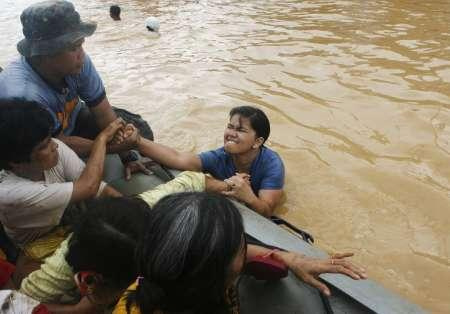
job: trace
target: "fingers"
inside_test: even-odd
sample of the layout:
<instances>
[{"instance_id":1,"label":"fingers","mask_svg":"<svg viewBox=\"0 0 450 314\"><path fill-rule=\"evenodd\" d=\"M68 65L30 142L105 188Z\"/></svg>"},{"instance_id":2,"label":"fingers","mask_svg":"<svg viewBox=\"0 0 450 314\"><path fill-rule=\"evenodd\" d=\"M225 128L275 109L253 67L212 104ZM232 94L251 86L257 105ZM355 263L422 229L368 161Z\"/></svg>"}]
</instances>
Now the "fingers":
<instances>
[{"instance_id":1,"label":"fingers","mask_svg":"<svg viewBox=\"0 0 450 314\"><path fill-rule=\"evenodd\" d=\"M347 257L351 257L354 256L354 253L348 252L344 253L335 253L331 255L331 258L334 259L342 259Z\"/></svg>"},{"instance_id":2,"label":"fingers","mask_svg":"<svg viewBox=\"0 0 450 314\"><path fill-rule=\"evenodd\" d=\"M123 119L119 117L120 118L118 118L111 123L110 124L111 127L116 131L120 128L124 127L125 125L125 123Z\"/></svg>"},{"instance_id":3,"label":"fingers","mask_svg":"<svg viewBox=\"0 0 450 314\"><path fill-rule=\"evenodd\" d=\"M141 171L147 175L151 175L152 174L150 170L146 168L144 164L140 161L136 161L137 166L139 169Z\"/></svg>"},{"instance_id":4,"label":"fingers","mask_svg":"<svg viewBox=\"0 0 450 314\"><path fill-rule=\"evenodd\" d=\"M127 181L131 179L131 167L128 165L126 165L125 168L125 180L127 180Z\"/></svg>"},{"instance_id":5,"label":"fingers","mask_svg":"<svg viewBox=\"0 0 450 314\"><path fill-rule=\"evenodd\" d=\"M348 261L344 260L336 259L331 259L328 263L324 264L322 270L321 268L321 272L338 273L344 274L356 280L360 279L364 279L368 277L367 276L364 270L357 267Z\"/></svg>"},{"instance_id":6,"label":"fingers","mask_svg":"<svg viewBox=\"0 0 450 314\"><path fill-rule=\"evenodd\" d=\"M226 196L234 196L235 194L235 192L233 191L223 191L220 193Z\"/></svg>"},{"instance_id":7,"label":"fingers","mask_svg":"<svg viewBox=\"0 0 450 314\"><path fill-rule=\"evenodd\" d=\"M229 178L224 180L227 184L233 188L239 188L246 184L246 181L240 176L235 175L235 176Z\"/></svg>"},{"instance_id":8,"label":"fingers","mask_svg":"<svg viewBox=\"0 0 450 314\"><path fill-rule=\"evenodd\" d=\"M308 278L304 281L307 283L316 288L320 291L327 296L330 296L331 294L331 293L328 287L323 283L317 279L312 276L308 276Z\"/></svg>"},{"instance_id":9,"label":"fingers","mask_svg":"<svg viewBox=\"0 0 450 314\"><path fill-rule=\"evenodd\" d=\"M248 180L250 179L250 175L246 173L242 173L236 172L235 175L244 179L244 180Z\"/></svg>"}]
</instances>

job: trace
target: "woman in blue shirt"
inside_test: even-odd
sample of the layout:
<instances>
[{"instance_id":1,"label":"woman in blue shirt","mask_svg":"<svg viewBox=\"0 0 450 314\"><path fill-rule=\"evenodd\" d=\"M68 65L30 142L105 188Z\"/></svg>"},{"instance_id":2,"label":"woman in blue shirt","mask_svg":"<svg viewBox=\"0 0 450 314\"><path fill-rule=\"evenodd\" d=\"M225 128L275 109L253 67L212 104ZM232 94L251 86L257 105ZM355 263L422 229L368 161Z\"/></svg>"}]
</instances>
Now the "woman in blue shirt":
<instances>
[{"instance_id":1,"label":"woman in blue shirt","mask_svg":"<svg viewBox=\"0 0 450 314\"><path fill-rule=\"evenodd\" d=\"M250 208L267 217L271 216L274 209L281 199L284 182L284 165L278 154L264 145L270 133L270 124L268 118L262 110L249 106L234 107L230 112L230 119L224 133L224 146L216 150L204 152L198 155L188 152L179 152L166 146L158 144L143 138L139 140L138 147L141 154L147 156L160 163L169 167L182 170L202 171L210 174L215 178L223 181L223 194L233 197L247 204Z\"/></svg>"}]
</instances>

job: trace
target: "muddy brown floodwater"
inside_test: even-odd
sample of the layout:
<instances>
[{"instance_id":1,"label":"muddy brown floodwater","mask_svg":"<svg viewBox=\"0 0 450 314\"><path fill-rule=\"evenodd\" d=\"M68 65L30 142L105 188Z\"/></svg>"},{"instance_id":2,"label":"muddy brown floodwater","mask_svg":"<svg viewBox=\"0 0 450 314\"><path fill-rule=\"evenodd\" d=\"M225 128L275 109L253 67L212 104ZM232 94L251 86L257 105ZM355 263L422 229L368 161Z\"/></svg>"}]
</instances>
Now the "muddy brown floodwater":
<instances>
[{"instance_id":1,"label":"muddy brown floodwater","mask_svg":"<svg viewBox=\"0 0 450 314\"><path fill-rule=\"evenodd\" d=\"M112 104L129 108L141 114L151 123L158 141L183 150L200 151L217 147L222 144L222 134L230 107L243 104L259 106L269 115L273 130L268 145L280 153L287 168L286 201L278 210L278 214L314 234L318 246L328 251L352 251L356 253L355 261L366 266L371 277L391 289L434 313L450 313L450 29L450 1L206 1L149 1L121 0L122 22L113 22L109 17L109 0L76 0L75 4L84 17L98 22L98 31L86 41L85 47L103 78ZM22 37L19 14L33 0L3 0L0 13L1 65L5 65L16 56L15 44ZM143 23L147 16L157 16L161 22L160 36L147 32Z\"/></svg>"}]
</instances>

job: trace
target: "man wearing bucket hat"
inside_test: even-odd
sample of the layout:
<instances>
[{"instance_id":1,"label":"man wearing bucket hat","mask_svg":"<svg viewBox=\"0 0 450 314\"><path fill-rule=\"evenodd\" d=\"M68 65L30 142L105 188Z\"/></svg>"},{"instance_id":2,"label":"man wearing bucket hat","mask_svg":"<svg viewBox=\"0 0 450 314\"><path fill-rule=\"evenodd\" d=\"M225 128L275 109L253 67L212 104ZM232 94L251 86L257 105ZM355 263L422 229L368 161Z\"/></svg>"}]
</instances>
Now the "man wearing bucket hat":
<instances>
[{"instance_id":1,"label":"man wearing bucket hat","mask_svg":"<svg viewBox=\"0 0 450 314\"><path fill-rule=\"evenodd\" d=\"M92 148L93 140L97 134L116 118L116 114L121 116L125 121L134 123L139 129L144 130L144 136L153 139L153 134L147 123L138 116L121 109L113 109L108 101L103 83L90 58L85 53L82 47L85 37L91 36L97 28L95 23L82 21L79 14L71 2L60 0L54 0L36 3L23 10L21 16L24 38L16 45L21 57L10 64L0 75L0 99L21 98L37 102L51 112L55 125L53 135L63 141L81 156L87 156ZM135 160L122 151L121 156L125 164ZM109 145L109 152L121 152L121 146ZM146 171L142 164L132 166Z\"/></svg>"}]
</instances>

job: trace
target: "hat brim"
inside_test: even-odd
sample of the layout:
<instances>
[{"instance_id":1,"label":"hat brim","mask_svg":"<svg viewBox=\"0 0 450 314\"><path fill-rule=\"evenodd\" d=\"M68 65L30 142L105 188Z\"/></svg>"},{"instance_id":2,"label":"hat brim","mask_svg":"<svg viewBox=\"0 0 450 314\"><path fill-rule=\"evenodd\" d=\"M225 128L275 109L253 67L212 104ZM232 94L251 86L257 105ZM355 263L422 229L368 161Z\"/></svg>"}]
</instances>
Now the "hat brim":
<instances>
[{"instance_id":1,"label":"hat brim","mask_svg":"<svg viewBox=\"0 0 450 314\"><path fill-rule=\"evenodd\" d=\"M81 22L76 29L69 33L47 40L37 40L33 41L26 38L23 39L17 43L17 49L21 55L26 57L30 57L42 55L53 55L58 53L62 51L75 42L83 38L91 36L96 30L97 24L93 22Z\"/></svg>"}]
</instances>

